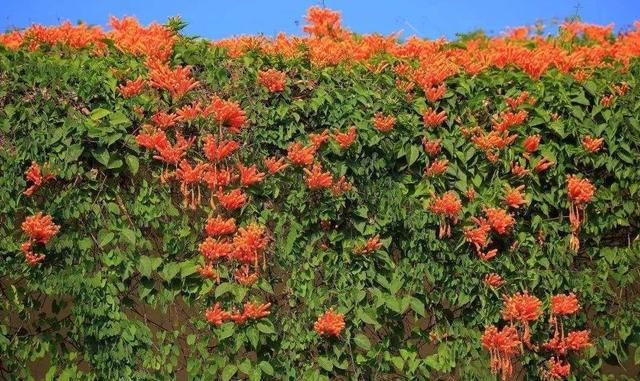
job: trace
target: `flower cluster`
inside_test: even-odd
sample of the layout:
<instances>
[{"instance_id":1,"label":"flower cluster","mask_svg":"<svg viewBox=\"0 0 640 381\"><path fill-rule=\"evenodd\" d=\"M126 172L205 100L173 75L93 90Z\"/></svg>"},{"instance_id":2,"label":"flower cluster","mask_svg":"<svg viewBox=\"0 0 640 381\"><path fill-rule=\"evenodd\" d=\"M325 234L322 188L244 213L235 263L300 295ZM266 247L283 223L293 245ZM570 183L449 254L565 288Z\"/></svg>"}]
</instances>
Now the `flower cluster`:
<instances>
[{"instance_id":1,"label":"flower cluster","mask_svg":"<svg viewBox=\"0 0 640 381\"><path fill-rule=\"evenodd\" d=\"M32 245L37 244L46 245L50 239L58 233L60 229L60 226L54 224L51 216L43 214L40 212L35 215L27 217L21 225L23 232L30 238L20 246L25 256L26 261L31 267L43 261L45 258L45 254L37 254L32 251Z\"/></svg>"}]
</instances>

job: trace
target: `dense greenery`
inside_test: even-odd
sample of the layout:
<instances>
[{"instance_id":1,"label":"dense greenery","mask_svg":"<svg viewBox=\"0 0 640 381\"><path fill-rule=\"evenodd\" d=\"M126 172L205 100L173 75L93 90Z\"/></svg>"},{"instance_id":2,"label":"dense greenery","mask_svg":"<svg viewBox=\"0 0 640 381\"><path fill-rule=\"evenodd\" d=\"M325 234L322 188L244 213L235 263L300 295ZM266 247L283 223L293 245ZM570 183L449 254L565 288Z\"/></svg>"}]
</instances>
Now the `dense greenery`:
<instances>
[{"instance_id":1,"label":"dense greenery","mask_svg":"<svg viewBox=\"0 0 640 381\"><path fill-rule=\"evenodd\" d=\"M501 324L502 295L527 290L548 305L550 295L575 292L582 310L564 320L565 329L590 329L592 347L570 355L571 379L607 379L604 365L631 364L640 344L639 264L640 167L640 63L634 58L624 67L617 62L591 67L588 78L580 80L551 67L539 79L513 66L487 68L473 75L462 70L445 78L446 92L439 100L429 101L420 87L406 91L398 86L397 64L406 60L383 52L366 62L354 60L333 65L313 65L305 54L293 57L252 49L230 56L228 47L178 35L168 61L171 67L190 65L199 85L179 98L150 86L125 99L117 86L150 71L143 56L120 50L108 39L99 54L90 47L43 44L37 49L0 47L0 373L6 379L29 379L31 372L47 379L297 379L491 379L488 354L479 342L486 325ZM241 133L230 137L242 143L228 163L242 162L266 172L263 157L286 157L290 142L308 143L310 133L358 130L354 144L344 150L332 138L319 148L314 158L336 179L344 175L354 188L336 196L329 190L309 190L301 167L293 165L244 189L251 202L229 213L241 227L253 222L265 227L269 241L259 260L260 278L248 287L235 281L233 264L219 261L220 280L203 278L197 270L205 261L198 251L207 217L215 213L204 185L202 202L194 209L185 207L177 181L160 182L160 173L176 166L164 164L135 142L152 115L162 110L174 111L196 99L207 104L213 95L237 102L249 118ZM508 234L494 234L489 248L499 250L496 258L483 262L462 232L474 216L484 216L483 207L504 207L505 185L525 185L526 204L511 210L516 222ZM536 101L516 107L529 113L525 121L509 129L518 138L491 161L464 131L472 127L491 128L491 117L509 109L504 100L527 91ZM21 222L39 212L52 216L61 231L38 250L47 257L33 267L25 263L20 244L26 240ZM566 176L574 174L591 180L597 191L585 207L578 252L571 251ZM271 304L269 316L242 324L211 325L205 318L205 310L218 302L228 310L253 300ZM441 218L429 208L434 198L452 190L462 199L462 209L449 237L438 237ZM200 117L172 128L197 139L186 156L192 164L204 159L201 136L219 131L211 119ZM537 380L548 353L525 350L514 363L516 376ZM346 328L337 338L315 333L314 321L331 306L344 315ZM27 198L25 172L32 162L47 164L55 176ZM442 139L440 159L449 160L445 173L427 176L423 170L434 162L421 145L423 139ZM284 92L271 92L258 82L259 71L273 68L287 74ZM426 128L421 114L429 107L446 112L446 121L436 128ZM531 324L533 341L543 343L551 335L545 315ZM397 118L389 133L378 131L371 122L377 112ZM604 137L603 149L592 154L583 147L584 136ZM526 155L521 141L533 134L541 135L540 147ZM378 234L383 247L358 255L358 248ZM483 280L488 273L497 273L506 281L500 288L489 287ZM609 103L600 101L623 82L630 88ZM534 164L544 157L556 163L545 171L533 171ZM512 161L532 171L521 177L512 174ZM638 375L627 369L628 380ZM471 187L477 196L465 196ZM454 41L442 49L458 47Z\"/></svg>"}]
</instances>

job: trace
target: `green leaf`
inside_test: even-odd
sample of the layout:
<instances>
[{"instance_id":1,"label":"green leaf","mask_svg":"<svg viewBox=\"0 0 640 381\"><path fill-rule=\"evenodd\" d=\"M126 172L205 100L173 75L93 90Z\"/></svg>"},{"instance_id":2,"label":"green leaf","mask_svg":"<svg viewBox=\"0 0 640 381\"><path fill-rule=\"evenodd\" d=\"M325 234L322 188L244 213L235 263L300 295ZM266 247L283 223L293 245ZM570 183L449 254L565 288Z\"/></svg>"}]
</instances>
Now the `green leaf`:
<instances>
[{"instance_id":1,"label":"green leaf","mask_svg":"<svg viewBox=\"0 0 640 381\"><path fill-rule=\"evenodd\" d=\"M235 365L231 364L228 364L223 370L221 376L221 380L224 381L228 381L234 376L238 369Z\"/></svg>"},{"instance_id":2,"label":"green leaf","mask_svg":"<svg viewBox=\"0 0 640 381\"><path fill-rule=\"evenodd\" d=\"M91 119L96 121L101 119L110 114L112 112L102 108L97 108L91 112L90 117Z\"/></svg>"},{"instance_id":3,"label":"green leaf","mask_svg":"<svg viewBox=\"0 0 640 381\"><path fill-rule=\"evenodd\" d=\"M262 321L258 322L256 326L259 331L266 334L274 334L275 332L273 325L270 321L266 320L260 320Z\"/></svg>"},{"instance_id":4,"label":"green leaf","mask_svg":"<svg viewBox=\"0 0 640 381\"><path fill-rule=\"evenodd\" d=\"M145 277L149 278L152 272L158 268L162 262L162 257L158 257L140 256L139 263L137 268L140 273Z\"/></svg>"},{"instance_id":5,"label":"green leaf","mask_svg":"<svg viewBox=\"0 0 640 381\"><path fill-rule=\"evenodd\" d=\"M323 356L318 356L316 360L319 365L324 369L330 372L331 371L333 370L333 365L332 361L327 358Z\"/></svg>"},{"instance_id":6,"label":"green leaf","mask_svg":"<svg viewBox=\"0 0 640 381\"><path fill-rule=\"evenodd\" d=\"M354 337L354 341L357 346L365 350L367 350L371 349L371 345L369 340L366 336L362 334L359 334Z\"/></svg>"},{"instance_id":7,"label":"green leaf","mask_svg":"<svg viewBox=\"0 0 640 381\"><path fill-rule=\"evenodd\" d=\"M139 169L139 161L137 157L133 155L129 154L130 155L125 156L125 160L129 169L133 175L137 174L137 173Z\"/></svg>"},{"instance_id":8,"label":"green leaf","mask_svg":"<svg viewBox=\"0 0 640 381\"><path fill-rule=\"evenodd\" d=\"M107 245L114 239L115 235L114 233L109 231L105 229L102 229L98 234L98 243L100 247L104 247Z\"/></svg>"},{"instance_id":9,"label":"green leaf","mask_svg":"<svg viewBox=\"0 0 640 381\"><path fill-rule=\"evenodd\" d=\"M274 376L275 372L273 368L269 362L265 361L261 361L259 364L259 368L266 374L270 376Z\"/></svg>"}]
</instances>

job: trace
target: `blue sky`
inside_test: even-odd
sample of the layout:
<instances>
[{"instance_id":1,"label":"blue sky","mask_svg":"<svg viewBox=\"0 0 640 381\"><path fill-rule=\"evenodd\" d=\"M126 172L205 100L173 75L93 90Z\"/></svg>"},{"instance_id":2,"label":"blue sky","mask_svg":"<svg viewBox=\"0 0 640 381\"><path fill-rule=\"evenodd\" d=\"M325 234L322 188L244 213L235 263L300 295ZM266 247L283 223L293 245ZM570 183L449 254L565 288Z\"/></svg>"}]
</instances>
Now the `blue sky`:
<instances>
[{"instance_id":1,"label":"blue sky","mask_svg":"<svg viewBox=\"0 0 640 381\"><path fill-rule=\"evenodd\" d=\"M430 38L444 37L453 38L456 32L468 32L480 27L490 33L498 33L510 26L529 25L541 18L548 26L553 18L562 19L577 13L584 21L601 24L615 23L617 28L629 28L634 20L640 19L640 0L531 0L527 1L507 0L397 0L393 1L371 0L324 0L325 6L342 12L344 25L359 33L379 32L386 34L403 30L403 37L414 34ZM189 24L185 33L215 39L241 34L252 34L263 33L270 36L280 31L300 35L302 19L308 6L321 4L323 1L297 0L234 0L228 1L200 0L0 0L0 32L12 27L24 27L33 23L56 24L64 20L76 21L82 20L91 24L105 25L109 16L134 15L144 23L155 20L161 22L174 15L181 15Z\"/></svg>"}]
</instances>

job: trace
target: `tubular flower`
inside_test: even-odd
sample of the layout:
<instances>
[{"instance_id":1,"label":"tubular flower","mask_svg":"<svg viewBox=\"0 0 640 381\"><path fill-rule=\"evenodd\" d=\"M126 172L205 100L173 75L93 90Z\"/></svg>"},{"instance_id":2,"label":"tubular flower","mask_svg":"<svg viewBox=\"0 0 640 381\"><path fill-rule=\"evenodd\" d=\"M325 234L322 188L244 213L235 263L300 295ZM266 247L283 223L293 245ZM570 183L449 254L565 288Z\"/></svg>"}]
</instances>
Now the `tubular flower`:
<instances>
[{"instance_id":1,"label":"tubular flower","mask_svg":"<svg viewBox=\"0 0 640 381\"><path fill-rule=\"evenodd\" d=\"M551 311L553 315L568 315L572 314L576 312L581 308L575 294L571 293L566 295L561 294L552 296L551 299Z\"/></svg>"},{"instance_id":2,"label":"tubular flower","mask_svg":"<svg viewBox=\"0 0 640 381\"><path fill-rule=\"evenodd\" d=\"M453 223L457 222L458 216L462 208L461 202L456 193L452 191L448 191L440 197L435 197L428 206L429 210L438 215L441 216L439 231L439 237L442 238L451 234L451 228L446 219L449 218L453 220Z\"/></svg>"},{"instance_id":3,"label":"tubular flower","mask_svg":"<svg viewBox=\"0 0 640 381\"><path fill-rule=\"evenodd\" d=\"M330 172L323 172L321 164L315 163L311 170L305 168L303 169L306 175L305 177L305 181L310 190L315 190L319 189L328 188L332 186L333 180L332 176Z\"/></svg>"},{"instance_id":4,"label":"tubular flower","mask_svg":"<svg viewBox=\"0 0 640 381\"><path fill-rule=\"evenodd\" d=\"M195 140L195 136L188 139L188 140L183 137L181 133L176 133L176 141L175 145L171 145L167 140L163 145L156 145L155 148L159 155L155 155L154 158L165 162L169 164L177 164L185 156L187 151L191 146Z\"/></svg>"},{"instance_id":5,"label":"tubular flower","mask_svg":"<svg viewBox=\"0 0 640 381\"><path fill-rule=\"evenodd\" d=\"M442 160L437 160L432 163L429 167L425 169L425 173L427 176L431 176L438 175L443 173L447 170L449 161L445 159L440 159Z\"/></svg>"},{"instance_id":6,"label":"tubular flower","mask_svg":"<svg viewBox=\"0 0 640 381\"><path fill-rule=\"evenodd\" d=\"M512 162L511 165L511 173L515 176L521 177L529 173L529 170L525 169L524 167L520 165L516 162Z\"/></svg>"},{"instance_id":7,"label":"tubular flower","mask_svg":"<svg viewBox=\"0 0 640 381\"><path fill-rule=\"evenodd\" d=\"M34 161L32 161L31 165L25 173L26 181L33 183L22 193L26 196L30 196L46 182L50 180L55 178L55 174L48 171L48 166L44 165L42 169L47 173L43 175L42 171L39 165Z\"/></svg>"},{"instance_id":8,"label":"tubular flower","mask_svg":"<svg viewBox=\"0 0 640 381\"><path fill-rule=\"evenodd\" d=\"M200 276L206 279L219 280L219 273L214 269L212 264L206 264L208 265L201 266L198 268L198 272Z\"/></svg>"},{"instance_id":9,"label":"tubular flower","mask_svg":"<svg viewBox=\"0 0 640 381\"><path fill-rule=\"evenodd\" d=\"M483 252L480 250L477 251L477 254L482 261L488 261L496 256L498 252L497 249L493 249L486 252Z\"/></svg>"},{"instance_id":10,"label":"tubular flower","mask_svg":"<svg viewBox=\"0 0 640 381\"><path fill-rule=\"evenodd\" d=\"M512 227L515 223L515 220L511 214L507 213L504 209L498 208L484 208L484 211L487 217L488 222L491 228L499 234L506 234Z\"/></svg>"},{"instance_id":11,"label":"tubular flower","mask_svg":"<svg viewBox=\"0 0 640 381\"><path fill-rule=\"evenodd\" d=\"M507 97L505 100L511 109L515 109L522 104L526 102L529 98L529 93L526 91L522 91L518 96L513 98ZM535 99L531 98L533 101L535 104Z\"/></svg>"},{"instance_id":12,"label":"tubular flower","mask_svg":"<svg viewBox=\"0 0 640 381\"><path fill-rule=\"evenodd\" d=\"M580 245L578 235L580 227L584 218L584 212L585 204L591 200L595 192L595 188L588 179L581 179L574 175L567 176L567 190L570 203L569 217L572 233L570 240L570 248L574 251L578 252Z\"/></svg>"},{"instance_id":13,"label":"tubular flower","mask_svg":"<svg viewBox=\"0 0 640 381\"><path fill-rule=\"evenodd\" d=\"M216 217L208 217L204 230L208 236L219 236L224 235L231 234L235 233L236 229L236 222L234 218L230 218L226 219L220 215Z\"/></svg>"},{"instance_id":14,"label":"tubular flower","mask_svg":"<svg viewBox=\"0 0 640 381\"><path fill-rule=\"evenodd\" d=\"M231 101L226 101L217 96L214 96L209 106L206 107L203 112L203 116L207 117L211 115L214 119L221 127L225 127L232 133L239 133L245 125L247 121L246 115L238 103Z\"/></svg>"},{"instance_id":15,"label":"tubular flower","mask_svg":"<svg viewBox=\"0 0 640 381\"><path fill-rule=\"evenodd\" d=\"M569 332L566 337L566 345L567 349L576 351L592 346L589 340L590 332L591 331L585 330L581 331L577 331Z\"/></svg>"},{"instance_id":16,"label":"tubular flower","mask_svg":"<svg viewBox=\"0 0 640 381\"><path fill-rule=\"evenodd\" d=\"M534 172L539 173L540 173L546 170L555 164L555 162L551 161L546 158L542 158L533 168Z\"/></svg>"},{"instance_id":17,"label":"tubular flower","mask_svg":"<svg viewBox=\"0 0 640 381\"><path fill-rule=\"evenodd\" d=\"M343 149L348 149L354 142L357 135L357 130L355 127L351 127L346 133L338 132L334 133L334 138L339 145Z\"/></svg>"},{"instance_id":18,"label":"tubular flower","mask_svg":"<svg viewBox=\"0 0 640 381\"><path fill-rule=\"evenodd\" d=\"M45 244L54 236L59 232L60 227L54 224L51 216L42 214L42 212L40 212L35 215L26 217L21 226L24 233L28 236L31 241L43 244Z\"/></svg>"},{"instance_id":19,"label":"tubular flower","mask_svg":"<svg viewBox=\"0 0 640 381\"><path fill-rule=\"evenodd\" d=\"M226 258L230 256L233 251L233 247L227 240L221 239L215 239L211 237L207 237L203 242L199 244L199 250L202 255L207 259L211 261L222 258Z\"/></svg>"},{"instance_id":20,"label":"tubular flower","mask_svg":"<svg viewBox=\"0 0 640 381\"><path fill-rule=\"evenodd\" d=\"M618 85L614 85L613 88L615 93L621 96L624 96L630 89L630 87L628 83L626 82L622 82L622 83Z\"/></svg>"},{"instance_id":21,"label":"tubular flower","mask_svg":"<svg viewBox=\"0 0 640 381\"><path fill-rule=\"evenodd\" d=\"M552 379L562 379L568 377L570 373L570 365L568 362L563 365L562 361L554 357L554 358L548 360L547 363L548 370L544 368L542 372L545 378Z\"/></svg>"},{"instance_id":22,"label":"tubular flower","mask_svg":"<svg viewBox=\"0 0 640 381\"><path fill-rule=\"evenodd\" d=\"M523 145L524 148L527 153L533 153L538 150L537 149L541 139L540 135L530 135L524 140Z\"/></svg>"},{"instance_id":23,"label":"tubular flower","mask_svg":"<svg viewBox=\"0 0 640 381\"><path fill-rule=\"evenodd\" d=\"M508 207L511 207L516 209L520 207L520 205L526 204L526 201L522 192L526 186L522 185L515 188L511 188L508 184L505 188L505 194L503 199L505 203Z\"/></svg>"},{"instance_id":24,"label":"tubular flower","mask_svg":"<svg viewBox=\"0 0 640 381\"><path fill-rule=\"evenodd\" d=\"M495 273L489 273L491 274L487 274L484 278L484 281L485 285L486 285L493 288L498 288L502 286L505 282L501 276Z\"/></svg>"},{"instance_id":25,"label":"tubular flower","mask_svg":"<svg viewBox=\"0 0 640 381\"><path fill-rule=\"evenodd\" d=\"M202 180L207 183L207 187L211 190L226 186L237 176L232 175L232 171L226 168L210 168L202 175Z\"/></svg>"},{"instance_id":26,"label":"tubular flower","mask_svg":"<svg viewBox=\"0 0 640 381\"><path fill-rule=\"evenodd\" d=\"M203 110L201 106L200 102L195 102L184 106L180 108L176 111L177 119L183 122L189 122L194 120L202 114Z\"/></svg>"},{"instance_id":27,"label":"tubular flower","mask_svg":"<svg viewBox=\"0 0 640 381\"><path fill-rule=\"evenodd\" d=\"M153 127L149 125L143 126L143 131L138 134L135 139L137 144L144 148L151 149L156 149L160 147L166 147L171 145L164 131L157 130Z\"/></svg>"},{"instance_id":28,"label":"tubular flower","mask_svg":"<svg viewBox=\"0 0 640 381\"><path fill-rule=\"evenodd\" d=\"M321 133L318 134L314 133L309 134L309 138L316 149L320 148L320 146L330 138L330 137L328 129L324 129Z\"/></svg>"},{"instance_id":29,"label":"tubular flower","mask_svg":"<svg viewBox=\"0 0 640 381\"><path fill-rule=\"evenodd\" d=\"M426 89L425 90L425 95L428 101L432 103L436 102L444 96L447 90L446 86L443 84L439 84L441 85L430 87Z\"/></svg>"},{"instance_id":30,"label":"tubular flower","mask_svg":"<svg viewBox=\"0 0 640 381\"><path fill-rule=\"evenodd\" d=\"M222 325L223 323L231 318L231 314L221 309L220 303L216 303L213 307L209 308L205 313L206 318L209 323L218 326Z\"/></svg>"},{"instance_id":31,"label":"tubular flower","mask_svg":"<svg viewBox=\"0 0 640 381\"><path fill-rule=\"evenodd\" d=\"M270 315L269 309L272 303L259 304L255 302L246 302L243 306L243 311L241 316L236 315L232 315L231 319L235 321L236 323L241 324L248 320L256 320Z\"/></svg>"},{"instance_id":32,"label":"tubular flower","mask_svg":"<svg viewBox=\"0 0 640 381\"><path fill-rule=\"evenodd\" d=\"M593 138L590 136L585 136L582 140L582 144L585 149L586 150L591 153L597 153L601 149L604 142L604 138Z\"/></svg>"},{"instance_id":33,"label":"tubular flower","mask_svg":"<svg viewBox=\"0 0 640 381\"><path fill-rule=\"evenodd\" d=\"M269 92L281 92L284 90L286 79L286 74L275 69L268 69L267 71L258 71L258 83L267 88Z\"/></svg>"},{"instance_id":34,"label":"tubular flower","mask_svg":"<svg viewBox=\"0 0 640 381\"><path fill-rule=\"evenodd\" d=\"M465 197L466 196L468 200L472 200L475 199L476 195L476 192L474 188L470 187L469 187L465 193Z\"/></svg>"},{"instance_id":35,"label":"tubular flower","mask_svg":"<svg viewBox=\"0 0 640 381\"><path fill-rule=\"evenodd\" d=\"M233 242L234 247L233 258L243 263L254 263L257 271L258 263L258 257L261 251L268 244L268 239L265 235L265 228L257 224L251 224L245 227L240 228L234 237Z\"/></svg>"},{"instance_id":36,"label":"tubular flower","mask_svg":"<svg viewBox=\"0 0 640 381\"><path fill-rule=\"evenodd\" d=\"M258 171L255 164L250 167L246 167L241 163L237 163L236 166L240 174L240 182L242 186L250 186L256 184L260 182L264 179L265 175L264 173Z\"/></svg>"},{"instance_id":37,"label":"tubular flower","mask_svg":"<svg viewBox=\"0 0 640 381\"><path fill-rule=\"evenodd\" d=\"M484 248L488 243L488 235L491 230L491 226L486 219L474 217L470 219L476 224L475 228L466 227L463 229L463 233L467 242L472 243L475 247L477 252L480 253L482 248Z\"/></svg>"},{"instance_id":38,"label":"tubular flower","mask_svg":"<svg viewBox=\"0 0 640 381\"><path fill-rule=\"evenodd\" d=\"M149 77L151 85L156 88L167 90L173 98L179 98L187 92L195 88L200 84L191 77L191 66L177 67L176 69L172 70L165 64L159 61L151 60L148 64L149 70Z\"/></svg>"},{"instance_id":39,"label":"tubular flower","mask_svg":"<svg viewBox=\"0 0 640 381\"><path fill-rule=\"evenodd\" d=\"M603 96L601 99L600 104L605 107L608 107L614 103L615 98L613 94L611 94L609 95Z\"/></svg>"},{"instance_id":40,"label":"tubular flower","mask_svg":"<svg viewBox=\"0 0 640 381\"><path fill-rule=\"evenodd\" d=\"M380 241L380 237L379 235L375 235L375 236L369 239L362 245L355 247L353 251L354 253L359 255L362 254L366 254L371 253L378 250L382 247L382 243Z\"/></svg>"},{"instance_id":41,"label":"tubular flower","mask_svg":"<svg viewBox=\"0 0 640 381\"><path fill-rule=\"evenodd\" d=\"M178 120L178 116L172 113L168 113L164 111L160 111L152 116L151 120L155 126L159 128L164 130L168 128L172 127L176 124Z\"/></svg>"},{"instance_id":42,"label":"tubular flower","mask_svg":"<svg viewBox=\"0 0 640 381\"><path fill-rule=\"evenodd\" d=\"M318 37L339 37L344 34L340 22L340 13L329 9L314 6L314 7L309 8L305 20L310 23L302 28L305 32Z\"/></svg>"},{"instance_id":43,"label":"tubular flower","mask_svg":"<svg viewBox=\"0 0 640 381\"><path fill-rule=\"evenodd\" d=\"M203 138L204 145L203 146L203 151L208 160L212 162L217 162L223 160L228 157L240 148L240 143L236 141L232 140L222 140L218 141L214 136L210 135L205 135Z\"/></svg>"},{"instance_id":44,"label":"tubular flower","mask_svg":"<svg viewBox=\"0 0 640 381\"><path fill-rule=\"evenodd\" d=\"M189 205L194 210L200 203L200 190L198 186L197 190L197 195L193 188L193 185L199 183L202 179L205 172L208 168L208 164L199 163L192 167L185 158L180 163L178 168L175 173L177 178L180 182L180 189L183 196L185 206Z\"/></svg>"},{"instance_id":45,"label":"tubular flower","mask_svg":"<svg viewBox=\"0 0 640 381\"><path fill-rule=\"evenodd\" d=\"M536 297L531 295L530 296L526 290L524 293L517 293L511 296L504 296L504 306L502 312L503 319L508 320L513 323L515 321L522 323L524 327L523 340L525 344L530 345L530 337L529 322L536 320L541 316L542 312L541 308L542 302Z\"/></svg>"},{"instance_id":46,"label":"tubular flower","mask_svg":"<svg viewBox=\"0 0 640 381\"><path fill-rule=\"evenodd\" d=\"M43 261L47 257L43 254L38 254L34 253L31 249L32 241L27 241L21 244L21 250L25 256L26 263L30 266L34 266Z\"/></svg>"},{"instance_id":47,"label":"tubular flower","mask_svg":"<svg viewBox=\"0 0 640 381\"><path fill-rule=\"evenodd\" d=\"M507 326L499 330L494 326L488 326L485 330L481 340L482 346L490 352L491 360L491 370L493 374L500 374L503 381L509 379L513 373L512 358L520 352L521 343L519 339L517 331L514 326Z\"/></svg>"},{"instance_id":48,"label":"tubular flower","mask_svg":"<svg viewBox=\"0 0 640 381\"><path fill-rule=\"evenodd\" d=\"M133 80L129 80L124 84L118 85L118 92L125 98L129 98L134 96L138 94L141 90L144 85L144 79L140 76Z\"/></svg>"},{"instance_id":49,"label":"tubular flower","mask_svg":"<svg viewBox=\"0 0 640 381\"><path fill-rule=\"evenodd\" d=\"M333 336L338 337L345 327L344 316L345 315L335 312L332 307L330 309L318 317L318 318L314 324L314 330L320 335Z\"/></svg>"},{"instance_id":50,"label":"tubular flower","mask_svg":"<svg viewBox=\"0 0 640 381\"><path fill-rule=\"evenodd\" d=\"M220 189L216 192L216 196L220 204L224 209L229 210L233 210L238 209L244 206L247 200L245 193L240 189L238 188L226 193Z\"/></svg>"},{"instance_id":51,"label":"tubular flower","mask_svg":"<svg viewBox=\"0 0 640 381\"><path fill-rule=\"evenodd\" d=\"M373 120L373 124L376 129L383 133L389 132L393 130L396 122L396 118L390 115L385 117L382 113L375 113Z\"/></svg>"},{"instance_id":52,"label":"tubular flower","mask_svg":"<svg viewBox=\"0 0 640 381\"><path fill-rule=\"evenodd\" d=\"M307 166L312 165L313 161L317 148L313 145L305 147L299 142L295 142L290 144L288 148L288 157L291 162L296 165Z\"/></svg>"},{"instance_id":53,"label":"tubular flower","mask_svg":"<svg viewBox=\"0 0 640 381\"><path fill-rule=\"evenodd\" d=\"M528 116L528 112L525 110L521 110L515 113L508 111L503 112L498 115L493 117L492 122L492 127L494 131L499 132L504 132L511 127L521 124Z\"/></svg>"},{"instance_id":54,"label":"tubular flower","mask_svg":"<svg viewBox=\"0 0 640 381\"><path fill-rule=\"evenodd\" d=\"M352 188L352 184L346 180L345 176L341 176L337 181L335 181L331 188L332 193L336 196L339 196L351 190Z\"/></svg>"},{"instance_id":55,"label":"tubular flower","mask_svg":"<svg viewBox=\"0 0 640 381\"><path fill-rule=\"evenodd\" d=\"M430 157L434 157L436 156L440 153L441 149L441 139L437 139L431 140L425 137L422 141L423 146L425 151Z\"/></svg>"},{"instance_id":56,"label":"tubular flower","mask_svg":"<svg viewBox=\"0 0 640 381\"><path fill-rule=\"evenodd\" d=\"M248 287L254 284L257 280L259 276L259 272L251 272L248 265L245 264L236 269L234 273L234 277L237 282L243 285Z\"/></svg>"},{"instance_id":57,"label":"tubular flower","mask_svg":"<svg viewBox=\"0 0 640 381\"><path fill-rule=\"evenodd\" d=\"M269 157L264 159L264 163L268 170L270 174L275 174L283 170L289 166L289 164L285 163L285 158L283 157L279 159L278 159L274 157Z\"/></svg>"},{"instance_id":58,"label":"tubular flower","mask_svg":"<svg viewBox=\"0 0 640 381\"><path fill-rule=\"evenodd\" d=\"M437 112L431 108L427 108L427 109L423 111L422 115L424 124L430 128L434 128L440 126L447 118L446 112L444 111Z\"/></svg>"}]
</instances>

